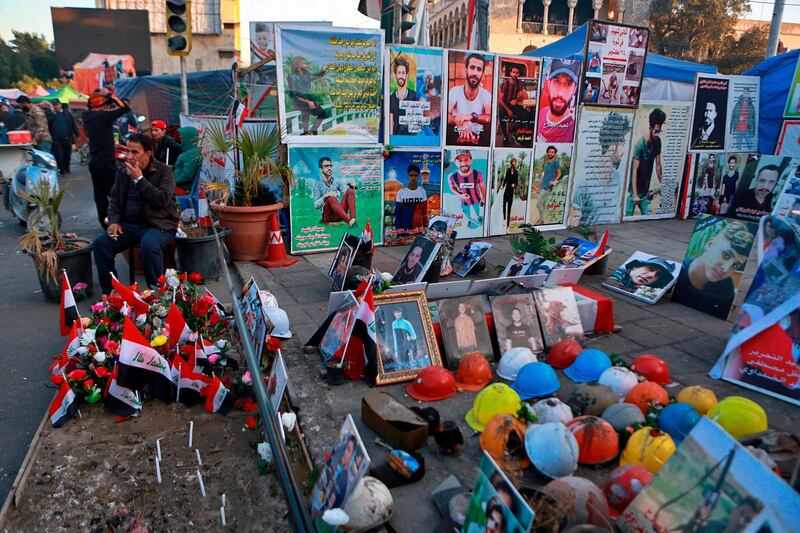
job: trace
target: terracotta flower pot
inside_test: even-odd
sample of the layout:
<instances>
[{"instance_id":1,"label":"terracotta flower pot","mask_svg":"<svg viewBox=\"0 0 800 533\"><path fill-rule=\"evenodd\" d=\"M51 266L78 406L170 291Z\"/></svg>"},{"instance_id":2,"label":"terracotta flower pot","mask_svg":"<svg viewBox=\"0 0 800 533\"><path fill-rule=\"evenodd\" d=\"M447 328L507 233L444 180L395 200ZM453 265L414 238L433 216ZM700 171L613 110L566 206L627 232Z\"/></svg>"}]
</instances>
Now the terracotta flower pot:
<instances>
[{"instance_id":1,"label":"terracotta flower pot","mask_svg":"<svg viewBox=\"0 0 800 533\"><path fill-rule=\"evenodd\" d=\"M281 202L272 205L247 207L235 206L225 206L218 204L211 204L211 209L216 212L219 218L220 225L229 228L230 232L225 236L224 240L232 259L252 261L265 259L267 250L268 234L268 223L271 216L277 216L277 212L284 207Z\"/></svg>"}]
</instances>

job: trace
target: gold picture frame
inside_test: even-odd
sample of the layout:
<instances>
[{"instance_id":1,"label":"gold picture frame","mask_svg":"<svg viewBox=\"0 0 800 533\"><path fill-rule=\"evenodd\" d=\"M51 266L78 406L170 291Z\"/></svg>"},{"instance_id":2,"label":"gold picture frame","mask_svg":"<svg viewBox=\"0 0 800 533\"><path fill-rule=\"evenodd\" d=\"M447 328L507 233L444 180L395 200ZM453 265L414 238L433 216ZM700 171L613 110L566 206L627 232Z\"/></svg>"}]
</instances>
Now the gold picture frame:
<instances>
[{"instance_id":1,"label":"gold picture frame","mask_svg":"<svg viewBox=\"0 0 800 533\"><path fill-rule=\"evenodd\" d=\"M405 293L381 294L375 296L375 318L377 353L377 370L376 385L382 385L412 380L422 369L432 366L443 366L435 334L426 296L424 291L410 291Z\"/></svg>"}]
</instances>

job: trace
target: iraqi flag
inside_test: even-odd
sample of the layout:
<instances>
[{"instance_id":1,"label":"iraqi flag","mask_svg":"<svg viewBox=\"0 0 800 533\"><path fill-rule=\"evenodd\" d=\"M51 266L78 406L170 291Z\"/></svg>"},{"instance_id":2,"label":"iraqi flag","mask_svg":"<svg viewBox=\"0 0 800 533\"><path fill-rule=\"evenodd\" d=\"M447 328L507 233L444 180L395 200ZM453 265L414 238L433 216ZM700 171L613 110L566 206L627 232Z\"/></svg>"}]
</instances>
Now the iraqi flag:
<instances>
[{"instance_id":1,"label":"iraqi flag","mask_svg":"<svg viewBox=\"0 0 800 533\"><path fill-rule=\"evenodd\" d=\"M352 341L348 340L348 347L345 351L345 355L347 362L348 373L364 374L370 383L374 383L377 376L377 347L376 336L375 307L372 290L372 275L367 280L363 280L357 291L357 295L361 296L361 302L355 316L355 322L352 333L351 338L357 340L356 346L361 343L361 350L353 350L349 348Z\"/></svg>"},{"instance_id":2,"label":"iraqi flag","mask_svg":"<svg viewBox=\"0 0 800 533\"><path fill-rule=\"evenodd\" d=\"M203 389L202 394L206 398L205 403L205 410L212 413L217 412L224 414L233 406L233 400L228 390L215 375L211 382Z\"/></svg>"},{"instance_id":3,"label":"iraqi flag","mask_svg":"<svg viewBox=\"0 0 800 533\"><path fill-rule=\"evenodd\" d=\"M116 416L125 417L134 417L141 415L142 405L138 392L128 388L120 386L117 380L119 365L116 365L114 370L107 382L104 394L104 406Z\"/></svg>"},{"instance_id":4,"label":"iraqi flag","mask_svg":"<svg viewBox=\"0 0 800 533\"><path fill-rule=\"evenodd\" d=\"M383 9L384 0L360 0L359 2L358 11L364 15L370 18L380 21Z\"/></svg>"},{"instance_id":5,"label":"iraqi flag","mask_svg":"<svg viewBox=\"0 0 800 533\"><path fill-rule=\"evenodd\" d=\"M80 342L78 326L78 320L71 325L66 343L60 355L49 368L51 375L58 375L64 372L68 372L75 368L77 361L75 357L80 346Z\"/></svg>"},{"instance_id":6,"label":"iraqi flag","mask_svg":"<svg viewBox=\"0 0 800 533\"><path fill-rule=\"evenodd\" d=\"M80 318L72 289L65 270L62 270L61 277L61 294L60 317L59 325L61 335L65 336L70 333L70 329L74 322Z\"/></svg>"},{"instance_id":7,"label":"iraqi flag","mask_svg":"<svg viewBox=\"0 0 800 533\"><path fill-rule=\"evenodd\" d=\"M595 249L592 253L591 257L595 258L596 257L601 257L605 255L608 241L609 237L609 231L610 230L606 229L602 236L601 240Z\"/></svg>"},{"instance_id":8,"label":"iraqi flag","mask_svg":"<svg viewBox=\"0 0 800 533\"><path fill-rule=\"evenodd\" d=\"M369 247L369 253L374 253L374 244L373 233L371 228L370 221L368 220L363 231L361 235L361 241L364 245Z\"/></svg>"},{"instance_id":9,"label":"iraqi flag","mask_svg":"<svg viewBox=\"0 0 800 533\"><path fill-rule=\"evenodd\" d=\"M57 428L61 426L74 416L78 408L75 393L65 379L60 386L58 392L49 407L48 413L51 421L52 427Z\"/></svg>"},{"instance_id":10,"label":"iraqi flag","mask_svg":"<svg viewBox=\"0 0 800 533\"><path fill-rule=\"evenodd\" d=\"M168 346L170 351L173 349L179 344L187 341L192 332L191 331L186 323L184 318L175 303L172 303L165 320L169 327L169 333Z\"/></svg>"},{"instance_id":11,"label":"iraqi flag","mask_svg":"<svg viewBox=\"0 0 800 533\"><path fill-rule=\"evenodd\" d=\"M138 390L147 389L151 396L169 402L175 397L175 389L176 385L171 374L169 363L160 353L150 346L148 342L130 319L126 317L124 321L122 340L120 346L118 365L118 385L131 389Z\"/></svg>"},{"instance_id":12,"label":"iraqi flag","mask_svg":"<svg viewBox=\"0 0 800 533\"><path fill-rule=\"evenodd\" d=\"M133 308L137 316L148 312L150 307L137 292L123 284L112 274L112 287L122 298L126 302Z\"/></svg>"},{"instance_id":13,"label":"iraqi flag","mask_svg":"<svg viewBox=\"0 0 800 533\"><path fill-rule=\"evenodd\" d=\"M191 365L184 362L178 359L179 369L179 378L177 388L177 400L182 403L188 406L194 406L201 402L202 392L207 386L211 384L212 379L201 373L194 372Z\"/></svg>"}]
</instances>

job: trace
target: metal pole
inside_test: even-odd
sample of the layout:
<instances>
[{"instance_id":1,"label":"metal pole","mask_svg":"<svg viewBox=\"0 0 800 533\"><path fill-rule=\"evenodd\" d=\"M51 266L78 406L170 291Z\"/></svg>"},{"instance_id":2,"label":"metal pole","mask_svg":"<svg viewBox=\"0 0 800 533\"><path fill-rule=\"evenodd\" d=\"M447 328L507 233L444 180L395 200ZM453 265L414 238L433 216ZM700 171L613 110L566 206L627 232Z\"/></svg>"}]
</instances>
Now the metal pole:
<instances>
[{"instance_id":1,"label":"metal pole","mask_svg":"<svg viewBox=\"0 0 800 533\"><path fill-rule=\"evenodd\" d=\"M180 56L180 76L181 98L181 112L186 115L189 115L188 93L187 81L186 64L186 56Z\"/></svg>"},{"instance_id":2,"label":"metal pole","mask_svg":"<svg viewBox=\"0 0 800 533\"><path fill-rule=\"evenodd\" d=\"M393 21L392 42L398 45L401 41L402 31L402 6L403 0L395 0L393 10Z\"/></svg>"},{"instance_id":3,"label":"metal pole","mask_svg":"<svg viewBox=\"0 0 800 533\"><path fill-rule=\"evenodd\" d=\"M775 56L777 52L778 43L780 35L785 0L775 0L767 44L765 58L769 58Z\"/></svg>"}]
</instances>

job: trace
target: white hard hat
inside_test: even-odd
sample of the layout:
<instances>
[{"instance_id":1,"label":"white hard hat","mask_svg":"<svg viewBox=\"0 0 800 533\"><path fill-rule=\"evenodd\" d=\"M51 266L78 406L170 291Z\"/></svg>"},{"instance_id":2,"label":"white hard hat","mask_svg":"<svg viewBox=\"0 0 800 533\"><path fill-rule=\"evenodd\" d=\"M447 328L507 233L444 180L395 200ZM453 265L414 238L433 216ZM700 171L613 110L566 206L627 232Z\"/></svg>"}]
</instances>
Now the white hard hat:
<instances>
[{"instance_id":1,"label":"white hard hat","mask_svg":"<svg viewBox=\"0 0 800 533\"><path fill-rule=\"evenodd\" d=\"M259 290L259 298L261 302L263 308L267 309L270 308L275 308L279 307L278 304L277 299L271 292L261 289L263 290Z\"/></svg>"},{"instance_id":2,"label":"white hard hat","mask_svg":"<svg viewBox=\"0 0 800 533\"><path fill-rule=\"evenodd\" d=\"M577 441L568 428L561 423L546 423L529 426L524 437L524 444L527 454L536 469L546 476L552 478L559 478L573 474L577 468L578 464L579 447Z\"/></svg>"},{"instance_id":3,"label":"white hard hat","mask_svg":"<svg viewBox=\"0 0 800 533\"><path fill-rule=\"evenodd\" d=\"M292 333L290 329L290 323L287 313L279 307L268 307L263 310L273 325L273 329L270 335L277 338L284 339L288 339L292 338Z\"/></svg>"},{"instance_id":4,"label":"white hard hat","mask_svg":"<svg viewBox=\"0 0 800 533\"><path fill-rule=\"evenodd\" d=\"M533 404L532 409L537 418L538 424L553 423L557 423L566 424L573 419L573 412L569 406L557 398L545 398Z\"/></svg>"},{"instance_id":5,"label":"white hard hat","mask_svg":"<svg viewBox=\"0 0 800 533\"><path fill-rule=\"evenodd\" d=\"M603 371L599 378L599 383L606 386L612 390L617 397L621 399L625 398L630 390L638 384L638 376L632 371L627 368L619 366L613 366Z\"/></svg>"},{"instance_id":6,"label":"white hard hat","mask_svg":"<svg viewBox=\"0 0 800 533\"><path fill-rule=\"evenodd\" d=\"M531 362L538 362L536 355L530 349L523 347L519 347L510 349L503 354L497 368L497 375L501 378L507 381L512 381L516 380L518 372L522 367Z\"/></svg>"},{"instance_id":7,"label":"white hard hat","mask_svg":"<svg viewBox=\"0 0 800 533\"><path fill-rule=\"evenodd\" d=\"M349 532L367 531L387 522L394 513L394 502L391 493L384 483L371 476L365 476L357 484L347 502L344 509L350 519L343 529Z\"/></svg>"}]
</instances>

